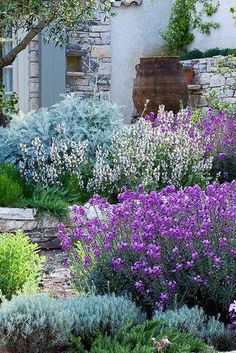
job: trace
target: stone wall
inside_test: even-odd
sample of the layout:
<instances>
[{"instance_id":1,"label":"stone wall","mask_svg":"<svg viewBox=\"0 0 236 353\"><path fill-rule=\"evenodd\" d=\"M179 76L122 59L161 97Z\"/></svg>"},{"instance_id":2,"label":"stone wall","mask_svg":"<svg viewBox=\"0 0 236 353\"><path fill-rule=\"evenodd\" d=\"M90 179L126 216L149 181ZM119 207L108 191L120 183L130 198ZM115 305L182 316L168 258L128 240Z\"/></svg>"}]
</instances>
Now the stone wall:
<instances>
[{"instance_id":1,"label":"stone wall","mask_svg":"<svg viewBox=\"0 0 236 353\"><path fill-rule=\"evenodd\" d=\"M58 221L50 216L46 215L42 216L38 215L36 209L7 208L0 208L0 233L9 232L14 232L17 230L22 230L25 234L29 236L32 242L38 243L41 249L59 249L59 243L56 237Z\"/></svg>"},{"instance_id":2,"label":"stone wall","mask_svg":"<svg viewBox=\"0 0 236 353\"><path fill-rule=\"evenodd\" d=\"M111 73L111 46L110 25L109 20L103 21L101 15L99 15L89 24L84 24L77 30L73 32L68 32L68 43L66 46L67 65L66 72L66 89L67 93L74 92L79 95L85 97L92 96L96 85L98 90L104 99L110 99ZM29 93L29 110L37 110L39 107L39 83L40 79L39 74L39 46L38 37L34 38L28 47L29 75L28 79ZM72 71L69 70L68 65L68 61L70 57L77 58L81 66Z\"/></svg>"},{"instance_id":3,"label":"stone wall","mask_svg":"<svg viewBox=\"0 0 236 353\"><path fill-rule=\"evenodd\" d=\"M37 110L39 107L39 52L38 37L35 37L30 43L28 48L29 68L29 75L28 79L29 87L29 110Z\"/></svg>"},{"instance_id":4,"label":"stone wall","mask_svg":"<svg viewBox=\"0 0 236 353\"><path fill-rule=\"evenodd\" d=\"M18 230L22 230L24 234L28 235L33 243L38 243L39 247L43 250L49 250L60 249L60 245L57 236L57 226L59 221L51 216L46 214L41 214L36 211L36 209L26 208L27 209L19 208L14 208L0 207L0 233L13 232L13 233ZM95 218L99 213L99 211L94 209L94 207L90 206L87 203L84 207L88 219ZM71 224L68 220L67 225L67 230L70 231ZM68 216L71 217L72 213Z\"/></svg>"},{"instance_id":5,"label":"stone wall","mask_svg":"<svg viewBox=\"0 0 236 353\"><path fill-rule=\"evenodd\" d=\"M66 49L67 61L66 84L66 88L67 92L75 92L79 95L85 97L92 96L96 90L100 92L104 98L110 98L111 74L111 48L110 25L109 20L104 21L99 16L90 23L92 24L85 24L80 27L78 31L68 33L68 43ZM80 58L80 68L72 70L68 67L70 58Z\"/></svg>"},{"instance_id":6,"label":"stone wall","mask_svg":"<svg viewBox=\"0 0 236 353\"><path fill-rule=\"evenodd\" d=\"M193 85L189 86L190 92L190 100L189 105L193 108L208 108L207 103L204 95L214 90L217 94L221 102L226 102L236 104L236 89L235 85L236 79L236 58L232 58L218 56L211 58L195 59L187 61L182 62L184 66L190 66L194 69L195 75L193 81ZM219 66L221 62L231 67L230 71L229 73L227 69L223 69L224 72L219 73Z\"/></svg>"}]
</instances>

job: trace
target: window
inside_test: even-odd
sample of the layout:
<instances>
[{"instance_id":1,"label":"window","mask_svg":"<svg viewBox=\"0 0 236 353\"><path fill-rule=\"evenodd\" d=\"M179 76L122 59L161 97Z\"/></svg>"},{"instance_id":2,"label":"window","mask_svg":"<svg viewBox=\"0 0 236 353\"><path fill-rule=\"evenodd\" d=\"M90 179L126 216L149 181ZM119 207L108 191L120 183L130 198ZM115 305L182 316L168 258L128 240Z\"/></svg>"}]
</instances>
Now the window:
<instances>
[{"instance_id":1,"label":"window","mask_svg":"<svg viewBox=\"0 0 236 353\"><path fill-rule=\"evenodd\" d=\"M81 56L67 56L67 71L70 72L81 72L82 70L83 65L83 61Z\"/></svg>"}]
</instances>

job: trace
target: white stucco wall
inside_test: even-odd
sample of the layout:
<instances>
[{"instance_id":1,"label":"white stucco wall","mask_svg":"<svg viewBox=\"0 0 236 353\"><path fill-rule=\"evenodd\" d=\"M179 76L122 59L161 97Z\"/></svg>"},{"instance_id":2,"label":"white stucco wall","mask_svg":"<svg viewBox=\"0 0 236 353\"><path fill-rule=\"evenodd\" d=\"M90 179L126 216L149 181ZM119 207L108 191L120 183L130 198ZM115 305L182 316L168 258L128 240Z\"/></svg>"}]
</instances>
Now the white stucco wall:
<instances>
[{"instance_id":1,"label":"white stucco wall","mask_svg":"<svg viewBox=\"0 0 236 353\"><path fill-rule=\"evenodd\" d=\"M156 55L162 43L159 32L165 30L168 24L170 11L174 0L144 0L140 6L122 6L116 9L117 15L112 18L111 23L112 63L112 80L111 97L112 101L124 106L125 119L129 121L133 111L132 93L133 81L135 74L135 66L139 61L139 57ZM236 6L236 0L220 0L220 6L216 14L209 19L220 23L221 27L216 30L212 30L211 36L205 36L198 32L195 33L195 40L188 49L196 48L203 50L217 47L222 48L236 48L236 26L233 20L230 10L230 6Z\"/></svg>"},{"instance_id":2,"label":"white stucco wall","mask_svg":"<svg viewBox=\"0 0 236 353\"><path fill-rule=\"evenodd\" d=\"M217 47L222 49L225 48L236 48L236 26L231 13L230 12L230 8L236 5L236 0L219 0L220 4L219 8L216 14L209 18L208 19L219 23L221 26L219 29L213 30L209 36L205 36L199 32L195 32L195 39L189 48L196 48L202 50L206 50L211 48L215 48Z\"/></svg>"},{"instance_id":3,"label":"white stucco wall","mask_svg":"<svg viewBox=\"0 0 236 353\"><path fill-rule=\"evenodd\" d=\"M140 57L156 55L161 46L161 38L159 32L165 30L168 24L170 9L174 0L143 0L142 4L138 6L133 5L129 6L121 6L114 11L118 14L111 19L112 66L111 99L112 101L124 106L125 119L129 121L132 115L133 109L132 94L133 82L135 75L135 66L139 61Z\"/></svg>"}]
</instances>

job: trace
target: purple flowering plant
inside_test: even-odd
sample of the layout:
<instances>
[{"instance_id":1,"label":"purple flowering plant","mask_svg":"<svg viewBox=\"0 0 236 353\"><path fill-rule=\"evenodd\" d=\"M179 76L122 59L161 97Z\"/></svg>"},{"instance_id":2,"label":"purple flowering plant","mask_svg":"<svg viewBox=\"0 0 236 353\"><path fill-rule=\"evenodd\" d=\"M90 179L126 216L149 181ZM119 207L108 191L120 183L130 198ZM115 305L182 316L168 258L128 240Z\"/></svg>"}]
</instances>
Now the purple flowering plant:
<instances>
[{"instance_id":1,"label":"purple flowering plant","mask_svg":"<svg viewBox=\"0 0 236 353\"><path fill-rule=\"evenodd\" d=\"M168 186L158 193L153 191L148 194L143 191L143 187L139 186L136 192L127 190L120 194L118 204L110 205L107 200L96 195L90 201L90 205L95 207L100 212L96 218L88 219L85 210L81 207L73 206L74 214L73 218L74 228L71 234L67 232L64 225L59 225L58 237L61 241L62 248L67 251L76 279L80 281L90 279L99 292L99 285L103 283L102 291L105 291L104 280L110 281L110 291L131 293L132 297L139 303L152 308L161 308L171 306L176 299L185 303L189 302L204 306L210 303L220 310L228 310L229 303L234 299L236 292L236 182L221 184L217 183L208 186L204 192L198 185L178 190L173 186Z\"/></svg>"}]
</instances>

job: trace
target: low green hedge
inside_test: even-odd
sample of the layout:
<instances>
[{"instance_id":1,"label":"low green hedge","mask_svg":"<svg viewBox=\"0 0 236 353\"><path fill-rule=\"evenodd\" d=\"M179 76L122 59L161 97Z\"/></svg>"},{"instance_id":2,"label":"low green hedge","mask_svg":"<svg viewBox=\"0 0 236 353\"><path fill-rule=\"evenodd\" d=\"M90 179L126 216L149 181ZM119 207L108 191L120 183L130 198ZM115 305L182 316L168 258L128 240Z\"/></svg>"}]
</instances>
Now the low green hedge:
<instances>
[{"instance_id":1,"label":"low green hedge","mask_svg":"<svg viewBox=\"0 0 236 353\"><path fill-rule=\"evenodd\" d=\"M201 51L197 49L195 49L188 51L184 53L180 56L180 59L184 61L185 60L190 60L195 59L212 57L221 55L222 56L236 55L236 49L231 49L227 48L225 49L213 48L205 51Z\"/></svg>"}]
</instances>

